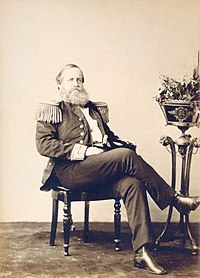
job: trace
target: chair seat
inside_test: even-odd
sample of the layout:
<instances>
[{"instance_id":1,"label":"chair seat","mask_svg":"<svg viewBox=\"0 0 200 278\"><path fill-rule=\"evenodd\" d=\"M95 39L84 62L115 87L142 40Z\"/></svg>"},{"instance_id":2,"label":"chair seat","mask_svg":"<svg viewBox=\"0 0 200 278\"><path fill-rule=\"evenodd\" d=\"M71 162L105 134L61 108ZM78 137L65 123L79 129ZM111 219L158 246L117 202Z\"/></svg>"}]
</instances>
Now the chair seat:
<instances>
[{"instance_id":1,"label":"chair seat","mask_svg":"<svg viewBox=\"0 0 200 278\"><path fill-rule=\"evenodd\" d=\"M106 187L106 186L99 189L87 190L78 190L68 189L61 186L57 186L57 188L53 190L52 189L52 194L54 194L55 199L57 194L58 195L60 201L64 201L64 200L62 196L64 195L62 194L59 195L58 192L67 192L69 195L70 193L70 200L73 201L89 201L106 200L118 198L120 198L120 197L119 193L113 190L113 188Z\"/></svg>"}]
</instances>

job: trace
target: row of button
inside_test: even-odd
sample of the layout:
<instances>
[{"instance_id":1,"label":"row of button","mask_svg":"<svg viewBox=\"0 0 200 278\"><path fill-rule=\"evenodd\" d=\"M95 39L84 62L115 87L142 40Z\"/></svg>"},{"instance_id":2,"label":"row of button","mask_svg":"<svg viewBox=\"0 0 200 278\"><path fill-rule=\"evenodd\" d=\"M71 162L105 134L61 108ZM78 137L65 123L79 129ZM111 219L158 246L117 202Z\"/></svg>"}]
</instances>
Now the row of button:
<instances>
[{"instance_id":1,"label":"row of button","mask_svg":"<svg viewBox=\"0 0 200 278\"><path fill-rule=\"evenodd\" d=\"M82 131L80 134L82 137L86 134ZM84 142L82 139L78 142L81 144L85 143ZM83 123L82 125L81 123L80 128L83 129L84 127ZM79 119L80 123L82 120L81 116Z\"/></svg>"}]
</instances>

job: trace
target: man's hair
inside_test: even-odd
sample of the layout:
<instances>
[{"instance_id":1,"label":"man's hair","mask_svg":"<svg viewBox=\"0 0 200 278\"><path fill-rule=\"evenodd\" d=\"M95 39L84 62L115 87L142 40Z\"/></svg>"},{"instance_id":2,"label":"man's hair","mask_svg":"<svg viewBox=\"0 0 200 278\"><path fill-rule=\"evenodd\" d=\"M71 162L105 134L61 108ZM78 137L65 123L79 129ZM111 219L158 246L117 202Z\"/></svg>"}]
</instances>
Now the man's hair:
<instances>
[{"instance_id":1,"label":"man's hair","mask_svg":"<svg viewBox=\"0 0 200 278\"><path fill-rule=\"evenodd\" d=\"M55 80L58 85L61 85L63 79L63 75L64 71L69 69L72 68L77 68L81 71L82 75L82 81L84 84L84 76L82 71L77 65L73 64L68 64L64 66L62 70L57 74L59 75L57 75Z\"/></svg>"}]
</instances>

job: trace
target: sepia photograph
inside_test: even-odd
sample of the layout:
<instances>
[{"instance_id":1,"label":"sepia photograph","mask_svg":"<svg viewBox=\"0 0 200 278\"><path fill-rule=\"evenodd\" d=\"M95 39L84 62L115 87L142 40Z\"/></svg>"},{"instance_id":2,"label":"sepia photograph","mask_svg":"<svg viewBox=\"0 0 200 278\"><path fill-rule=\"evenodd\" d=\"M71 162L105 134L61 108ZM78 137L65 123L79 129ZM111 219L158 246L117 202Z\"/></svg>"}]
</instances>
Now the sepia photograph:
<instances>
[{"instance_id":1,"label":"sepia photograph","mask_svg":"<svg viewBox=\"0 0 200 278\"><path fill-rule=\"evenodd\" d=\"M200 0L9 0L0 0L0 125L1 129L0 140L0 278L136 278L163 275L167 278L180 277L200 277L200 45Z\"/></svg>"}]
</instances>

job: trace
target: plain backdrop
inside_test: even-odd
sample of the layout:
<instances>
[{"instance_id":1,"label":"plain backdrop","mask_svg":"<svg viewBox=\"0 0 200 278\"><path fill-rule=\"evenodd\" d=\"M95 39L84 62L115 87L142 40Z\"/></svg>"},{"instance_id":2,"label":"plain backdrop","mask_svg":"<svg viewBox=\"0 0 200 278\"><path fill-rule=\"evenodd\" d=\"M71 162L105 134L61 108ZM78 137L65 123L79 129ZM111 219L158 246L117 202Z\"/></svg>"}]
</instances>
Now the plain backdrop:
<instances>
[{"instance_id":1,"label":"plain backdrop","mask_svg":"<svg viewBox=\"0 0 200 278\"><path fill-rule=\"evenodd\" d=\"M170 135L175 141L181 134L177 127L167 126L159 106L154 97L158 92L160 84L160 75L167 75L180 80L186 75L191 78L193 68L197 61L197 53L200 48L200 0L57 0L0 0L0 49L1 53L0 62L0 88L1 92L0 101L1 117L0 152L1 156L0 165L1 174L0 195L0 221L50 221L51 202L49 193L39 191L43 169L46 165L47 159L38 154L35 147L35 129L36 123L34 117L36 106L39 101L47 101L58 98L55 77L61 68L68 63L75 63L81 67L85 76L85 86L93 101L106 101L109 106L110 122L109 127L122 138L134 141L138 147L138 152L170 183L171 160L169 151L159 143L161 135ZM91 221L113 221L113 201L91 203ZM190 195L200 194L200 151L193 156L191 174ZM149 199L152 221L166 221L167 210L162 211ZM74 221L83 221L83 203L73 203L73 211ZM195 127L186 132L195 137L200 137L200 129ZM192 222L199 222L199 209L191 214L190 218ZM177 190L180 190L180 157L178 157ZM174 211L173 220L178 222L179 214ZM126 221L126 213L122 207L122 220Z\"/></svg>"}]
</instances>

